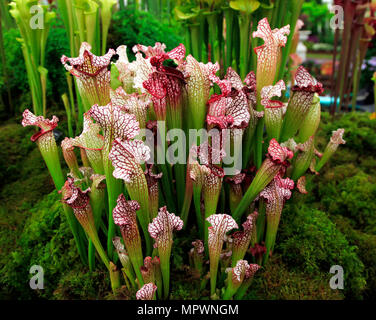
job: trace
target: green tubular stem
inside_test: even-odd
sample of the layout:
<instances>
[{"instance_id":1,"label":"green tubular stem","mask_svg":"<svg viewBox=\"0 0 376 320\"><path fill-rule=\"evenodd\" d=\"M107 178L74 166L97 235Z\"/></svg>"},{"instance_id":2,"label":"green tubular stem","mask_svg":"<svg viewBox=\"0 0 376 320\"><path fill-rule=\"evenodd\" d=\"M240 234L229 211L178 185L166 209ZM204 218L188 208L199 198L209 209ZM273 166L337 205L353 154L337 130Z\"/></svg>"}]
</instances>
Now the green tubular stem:
<instances>
[{"instance_id":1,"label":"green tubular stem","mask_svg":"<svg viewBox=\"0 0 376 320\"><path fill-rule=\"evenodd\" d=\"M224 7L224 13L226 24L226 51L225 58L225 70L232 65L232 59L233 39L233 28L234 12L230 7L226 7L225 9Z\"/></svg>"},{"instance_id":2,"label":"green tubular stem","mask_svg":"<svg viewBox=\"0 0 376 320\"><path fill-rule=\"evenodd\" d=\"M294 3L291 4L291 9L292 11L291 16L291 20L290 29L291 31L288 37L288 39L285 47L283 50L281 62L277 79L282 79L284 78L285 70L292 44L292 40L294 33L295 28L304 0L294 0ZM281 4L282 9L284 8L283 4L282 6Z\"/></svg>"},{"instance_id":3,"label":"green tubular stem","mask_svg":"<svg viewBox=\"0 0 376 320\"><path fill-rule=\"evenodd\" d=\"M211 295L215 294L216 288L217 275L219 262L219 257L220 256L216 257L210 261L210 295L213 296Z\"/></svg>"},{"instance_id":4,"label":"green tubular stem","mask_svg":"<svg viewBox=\"0 0 376 320\"><path fill-rule=\"evenodd\" d=\"M254 153L255 157L254 161L257 169L258 169L261 167L262 161L262 145L264 130L264 121L265 121L262 117L258 122L256 127L255 145Z\"/></svg>"},{"instance_id":5,"label":"green tubular stem","mask_svg":"<svg viewBox=\"0 0 376 320\"><path fill-rule=\"evenodd\" d=\"M211 48L211 62L213 63L218 62L219 64L221 63L220 58L219 33L218 35L218 14L215 12L211 12L207 13L207 20L209 28L209 40Z\"/></svg>"},{"instance_id":6,"label":"green tubular stem","mask_svg":"<svg viewBox=\"0 0 376 320\"><path fill-rule=\"evenodd\" d=\"M161 182L163 191L165 195L165 199L167 204L168 210L171 212L176 212L176 206L175 204L170 181L168 177L169 176L167 168L165 164L162 164L158 166L160 170L162 173Z\"/></svg>"},{"instance_id":7,"label":"green tubular stem","mask_svg":"<svg viewBox=\"0 0 376 320\"><path fill-rule=\"evenodd\" d=\"M168 103L166 109L166 120L167 128L174 129L183 129L183 110L186 105L187 101L186 93L184 91L181 95L180 100L177 104ZM184 187L182 188L181 186L185 186L185 175L186 171L185 169L185 165L177 163L173 167L173 169L175 176L175 181L177 193L178 203L178 209L181 209L183 204L184 198ZM163 141L166 141L163 147L164 151L167 144L168 135L163 134L162 137ZM170 165L170 177L172 182L172 170ZM171 138L171 144L175 142Z\"/></svg>"},{"instance_id":8,"label":"green tubular stem","mask_svg":"<svg viewBox=\"0 0 376 320\"><path fill-rule=\"evenodd\" d=\"M140 205L140 209L137 213L137 217L140 223L144 235L146 247L146 255L151 255L152 251L152 243L150 235L148 231L148 224L150 223L149 204L148 195L148 191L146 181L144 176L140 177L144 180L144 184L145 188L138 188L134 186L136 185L131 186L127 183L125 184L129 195L132 200L136 200ZM139 183L138 186L142 185L142 183Z\"/></svg>"},{"instance_id":9,"label":"green tubular stem","mask_svg":"<svg viewBox=\"0 0 376 320\"><path fill-rule=\"evenodd\" d=\"M46 99L47 81L47 69L43 68L38 68L40 72L40 80L42 89L41 93L42 97L42 113L45 118L46 115L46 110L47 104Z\"/></svg>"},{"instance_id":10,"label":"green tubular stem","mask_svg":"<svg viewBox=\"0 0 376 320\"><path fill-rule=\"evenodd\" d=\"M231 280L232 274L232 272L230 272L228 273L227 282L228 280L225 292L222 299L225 300L230 300L234 295L237 292L238 288L234 287L234 286Z\"/></svg>"},{"instance_id":11,"label":"green tubular stem","mask_svg":"<svg viewBox=\"0 0 376 320\"><path fill-rule=\"evenodd\" d=\"M71 208L63 202L63 209L67 220L73 235L80 258L82 262L86 265L88 264L88 258L86 248L84 241L84 236L83 232L79 232L82 230L83 231L73 213Z\"/></svg>"},{"instance_id":12,"label":"green tubular stem","mask_svg":"<svg viewBox=\"0 0 376 320\"><path fill-rule=\"evenodd\" d=\"M55 186L58 191L63 187L65 181L63 175L60 163L59 155L55 140L49 141L49 145L46 150L42 147L43 141L40 146L38 141L37 142L39 149L48 169L51 176L54 182ZM74 237L78 251L80 255L82 261L87 265L87 257L82 230L71 209L65 204L63 204L64 212L67 218L69 225ZM43 137L39 138L43 140Z\"/></svg>"},{"instance_id":13,"label":"green tubular stem","mask_svg":"<svg viewBox=\"0 0 376 320\"><path fill-rule=\"evenodd\" d=\"M61 190L65 182L64 176L61 168L59 155L57 146L52 131L51 136L45 139L49 139L49 141L44 141L49 144L45 150L44 142L37 142L39 149L48 169L57 190ZM44 139L43 135L40 139Z\"/></svg>"},{"instance_id":14,"label":"green tubular stem","mask_svg":"<svg viewBox=\"0 0 376 320\"><path fill-rule=\"evenodd\" d=\"M107 249L108 255L111 260L113 259L113 255L114 249L113 245L112 240L115 235L115 226L112 214L113 210L117 204L117 200L118 196L122 193L123 188L123 184L121 180L116 179L113 175L113 167L108 157L108 152L104 152L103 156L104 166L108 196L108 205L109 209L108 216L108 224L107 245Z\"/></svg>"},{"instance_id":15,"label":"green tubular stem","mask_svg":"<svg viewBox=\"0 0 376 320\"><path fill-rule=\"evenodd\" d=\"M170 271L170 263L171 247L171 243L169 244L165 244L166 247L162 250L158 250L159 252L160 264L163 282L163 299L167 299L169 295L169 291Z\"/></svg>"},{"instance_id":16,"label":"green tubular stem","mask_svg":"<svg viewBox=\"0 0 376 320\"><path fill-rule=\"evenodd\" d=\"M256 222L256 234L257 232L256 238L256 242L260 244L261 244L264 238L265 227L266 219L266 213L265 202L262 200L261 199L259 206L259 213Z\"/></svg>"},{"instance_id":17,"label":"green tubular stem","mask_svg":"<svg viewBox=\"0 0 376 320\"><path fill-rule=\"evenodd\" d=\"M135 278L135 274L131 272L131 271L124 268L122 268L124 279L128 279L132 288L136 288L137 287L134 279Z\"/></svg>"},{"instance_id":18,"label":"green tubular stem","mask_svg":"<svg viewBox=\"0 0 376 320\"><path fill-rule=\"evenodd\" d=\"M279 12L282 0L276 0L275 3L273 12L272 16L271 25L272 30L279 27L277 23L278 19L280 15Z\"/></svg>"},{"instance_id":19,"label":"green tubular stem","mask_svg":"<svg viewBox=\"0 0 376 320\"><path fill-rule=\"evenodd\" d=\"M196 215L197 225L200 239L203 239L204 237L204 228L203 219L201 211L201 192L202 188L195 186L193 188L193 198Z\"/></svg>"},{"instance_id":20,"label":"green tubular stem","mask_svg":"<svg viewBox=\"0 0 376 320\"><path fill-rule=\"evenodd\" d=\"M95 248L92 241L90 239L88 243L89 244L88 249L88 254L89 270L92 272L94 270L95 266Z\"/></svg>"},{"instance_id":21,"label":"green tubular stem","mask_svg":"<svg viewBox=\"0 0 376 320\"><path fill-rule=\"evenodd\" d=\"M36 115L41 115L43 111L42 108L42 103L40 95L41 91L39 78L36 74L36 67L34 67L31 61L31 55L28 51L24 42L21 46L25 62L26 69L31 93L32 94L33 110Z\"/></svg>"},{"instance_id":22,"label":"green tubular stem","mask_svg":"<svg viewBox=\"0 0 376 320\"><path fill-rule=\"evenodd\" d=\"M190 179L189 172L189 165L187 165L185 185L185 192L183 205L180 216L183 221L183 227L184 229L187 225L188 216L190 209L192 200L193 188L192 180Z\"/></svg>"},{"instance_id":23,"label":"green tubular stem","mask_svg":"<svg viewBox=\"0 0 376 320\"><path fill-rule=\"evenodd\" d=\"M102 18L102 47L101 54L104 55L105 55L107 46L107 42L108 32L110 24L110 21L103 21L104 19Z\"/></svg>"},{"instance_id":24,"label":"green tubular stem","mask_svg":"<svg viewBox=\"0 0 376 320\"><path fill-rule=\"evenodd\" d=\"M205 276L201 279L200 286L200 291L203 291L205 289L209 279L207 276Z\"/></svg>"},{"instance_id":25,"label":"green tubular stem","mask_svg":"<svg viewBox=\"0 0 376 320\"><path fill-rule=\"evenodd\" d=\"M114 294L116 294L118 289L121 287L120 278L120 273L116 266L116 265L111 262L110 261L109 271L110 275L111 287Z\"/></svg>"},{"instance_id":26,"label":"green tubular stem","mask_svg":"<svg viewBox=\"0 0 376 320\"><path fill-rule=\"evenodd\" d=\"M315 168L315 171L319 172L322 168L328 161L330 158L334 153L329 151L330 150L326 149L322 157L318 163Z\"/></svg>"},{"instance_id":27,"label":"green tubular stem","mask_svg":"<svg viewBox=\"0 0 376 320\"><path fill-rule=\"evenodd\" d=\"M161 270L159 265L159 268L157 268L155 276L157 288L157 294L159 299L163 299L163 282Z\"/></svg>"},{"instance_id":28,"label":"green tubular stem","mask_svg":"<svg viewBox=\"0 0 376 320\"><path fill-rule=\"evenodd\" d=\"M225 190L223 185L222 183L221 192L220 190L219 205L219 212L225 212L226 199L226 195Z\"/></svg>"},{"instance_id":29,"label":"green tubular stem","mask_svg":"<svg viewBox=\"0 0 376 320\"><path fill-rule=\"evenodd\" d=\"M246 293L252 282L252 278L251 280L244 280L242 284L237 291L235 295L235 300L242 300L242 299Z\"/></svg>"},{"instance_id":30,"label":"green tubular stem","mask_svg":"<svg viewBox=\"0 0 376 320\"><path fill-rule=\"evenodd\" d=\"M201 61L202 55L202 39L200 29L200 23L193 23L189 25L189 26L191 41L191 47L192 55L197 59L195 60Z\"/></svg>"},{"instance_id":31,"label":"green tubular stem","mask_svg":"<svg viewBox=\"0 0 376 320\"><path fill-rule=\"evenodd\" d=\"M259 38L255 37L256 38L251 37L251 43L250 41L251 46L250 50L251 54L250 56L250 60L248 64L249 68L248 70L256 70L257 68L257 55L255 54L254 47L255 49L258 45L259 43ZM253 30L254 32L256 27L255 23L252 27L251 25L251 34L253 34Z\"/></svg>"},{"instance_id":32,"label":"green tubular stem","mask_svg":"<svg viewBox=\"0 0 376 320\"><path fill-rule=\"evenodd\" d=\"M184 36L185 40L186 54L192 54L191 34L191 32L189 28L188 23L184 23L183 26L185 34Z\"/></svg>"},{"instance_id":33,"label":"green tubular stem","mask_svg":"<svg viewBox=\"0 0 376 320\"><path fill-rule=\"evenodd\" d=\"M164 193L166 202L167 202L167 206L170 212L177 212L177 207L174 200L172 185L172 172L170 164L166 162L165 156L166 154L166 129L164 126L162 131L157 133L157 135L159 134L160 143L157 143L157 149L156 153L159 172L162 172L161 182L162 184L162 189Z\"/></svg>"},{"instance_id":34,"label":"green tubular stem","mask_svg":"<svg viewBox=\"0 0 376 320\"><path fill-rule=\"evenodd\" d=\"M75 135L73 134L72 119L71 108L69 104L68 96L64 93L62 96L62 98L63 102L67 117L68 127L68 131L69 137L73 137Z\"/></svg>"},{"instance_id":35,"label":"green tubular stem","mask_svg":"<svg viewBox=\"0 0 376 320\"><path fill-rule=\"evenodd\" d=\"M243 80L247 74L249 65L250 47L250 37L251 19L251 15L246 13L240 12L239 15L240 40L240 76Z\"/></svg>"},{"instance_id":36,"label":"green tubular stem","mask_svg":"<svg viewBox=\"0 0 376 320\"><path fill-rule=\"evenodd\" d=\"M288 12L292 9L291 5L293 4L289 3L287 5L281 1L278 12L277 23L276 29L277 28L281 28L285 25L284 22L286 20L286 16ZM291 28L290 30L293 30L291 31L295 30Z\"/></svg>"},{"instance_id":37,"label":"green tubular stem","mask_svg":"<svg viewBox=\"0 0 376 320\"><path fill-rule=\"evenodd\" d=\"M78 121L76 112L75 107L74 97L73 90L73 82L71 74L68 72L66 73L67 85L68 85L69 101L71 109L71 115L72 115L75 122L75 127L77 131L78 125Z\"/></svg>"},{"instance_id":38,"label":"green tubular stem","mask_svg":"<svg viewBox=\"0 0 376 320\"><path fill-rule=\"evenodd\" d=\"M139 250L139 248L131 248L127 247L127 250L135 273L140 287L141 288L144 284L143 278L141 272L141 267L143 266L143 262L142 251Z\"/></svg>"},{"instance_id":39,"label":"green tubular stem","mask_svg":"<svg viewBox=\"0 0 376 320\"><path fill-rule=\"evenodd\" d=\"M88 236L89 236L91 241L99 255L102 261L108 270L108 271L112 271L110 269L110 262L108 257L103 248L98 236L97 230L96 229L94 223L89 223L86 232L87 230Z\"/></svg>"},{"instance_id":40,"label":"green tubular stem","mask_svg":"<svg viewBox=\"0 0 376 320\"><path fill-rule=\"evenodd\" d=\"M254 136L256 129L257 126L252 128L248 126L245 130L245 133L243 141L242 152L242 169L246 169L248 165L251 158L253 139L254 141Z\"/></svg>"},{"instance_id":41,"label":"green tubular stem","mask_svg":"<svg viewBox=\"0 0 376 320\"><path fill-rule=\"evenodd\" d=\"M238 12L236 12L235 15L233 22L233 30L234 28L233 35L233 42L234 54L234 58L232 67L239 73L240 72L239 68L240 62L240 34L238 18Z\"/></svg>"},{"instance_id":42,"label":"green tubular stem","mask_svg":"<svg viewBox=\"0 0 376 320\"><path fill-rule=\"evenodd\" d=\"M178 210L182 211L184 203L185 195L185 187L184 189L185 184L185 180L186 166L183 164L178 164L178 163L173 166L174 170L175 178L175 182L177 194L178 204Z\"/></svg>"},{"instance_id":43,"label":"green tubular stem","mask_svg":"<svg viewBox=\"0 0 376 320\"><path fill-rule=\"evenodd\" d=\"M267 216L266 219L267 220L266 233L265 240L266 252L263 258L263 265L267 265L268 259L271 253L275 243L277 232L280 220L280 215L277 214L275 217Z\"/></svg>"},{"instance_id":44,"label":"green tubular stem","mask_svg":"<svg viewBox=\"0 0 376 320\"><path fill-rule=\"evenodd\" d=\"M243 197L235 211L232 217L238 222L243 214L255 199L260 192L272 181L275 176L279 171L281 167L277 165L277 166L270 167L265 170L261 167ZM264 161L265 166L267 166L266 162L268 159Z\"/></svg>"},{"instance_id":45,"label":"green tubular stem","mask_svg":"<svg viewBox=\"0 0 376 320\"><path fill-rule=\"evenodd\" d=\"M75 90L76 94L77 105L78 111L78 123L79 127L75 129L78 131L83 127L83 118L84 108L81 96L78 89L77 81L78 80L74 79Z\"/></svg>"},{"instance_id":46,"label":"green tubular stem","mask_svg":"<svg viewBox=\"0 0 376 320\"><path fill-rule=\"evenodd\" d=\"M134 287L133 286L132 287L125 272L125 270L123 267L122 272L123 278L125 282L127 289L130 290Z\"/></svg>"},{"instance_id":47,"label":"green tubular stem","mask_svg":"<svg viewBox=\"0 0 376 320\"><path fill-rule=\"evenodd\" d=\"M265 121L263 117L258 120L256 127L255 136L254 140L255 138L254 162L257 169L261 168L262 160L262 148L264 132L264 125ZM261 104L261 97L259 91L257 94L257 99L256 110L259 111L263 111L264 109L262 105Z\"/></svg>"}]
</instances>

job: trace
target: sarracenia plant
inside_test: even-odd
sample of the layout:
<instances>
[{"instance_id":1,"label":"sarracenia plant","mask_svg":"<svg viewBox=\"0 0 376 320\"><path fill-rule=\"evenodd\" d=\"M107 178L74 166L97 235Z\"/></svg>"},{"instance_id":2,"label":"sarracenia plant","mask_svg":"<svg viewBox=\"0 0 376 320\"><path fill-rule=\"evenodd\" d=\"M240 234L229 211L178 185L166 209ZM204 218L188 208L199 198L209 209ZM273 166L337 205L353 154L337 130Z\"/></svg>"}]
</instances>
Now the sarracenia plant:
<instances>
[{"instance_id":1,"label":"sarracenia plant","mask_svg":"<svg viewBox=\"0 0 376 320\"><path fill-rule=\"evenodd\" d=\"M75 216L77 220L85 231L88 236L93 243L102 261L108 270L110 274L111 285L114 292L120 288L120 279L118 275L119 272L114 264L110 262L100 242L96 228L92 209L90 203L90 199L89 195L90 189L83 191L74 184L74 179L68 177L68 179L65 183L61 191L63 196L63 201L72 208Z\"/></svg>"},{"instance_id":2,"label":"sarracenia plant","mask_svg":"<svg viewBox=\"0 0 376 320\"><path fill-rule=\"evenodd\" d=\"M170 259L171 251L173 240L173 230L181 230L183 226L183 221L173 213L169 213L166 207L162 207L159 211L158 215L149 225L148 229L151 236L155 241L154 247L158 250L158 254L160 259L160 266L162 274L163 284L163 296L166 300L169 294L170 266Z\"/></svg>"},{"instance_id":3,"label":"sarracenia plant","mask_svg":"<svg viewBox=\"0 0 376 320\"><path fill-rule=\"evenodd\" d=\"M233 229L239 227L235 221L231 216L224 214L214 214L207 218L207 219L211 226L209 228L209 235L208 242L210 262L210 293L212 297L216 292L216 286L218 267L220 256L225 238L226 234Z\"/></svg>"},{"instance_id":4,"label":"sarracenia plant","mask_svg":"<svg viewBox=\"0 0 376 320\"><path fill-rule=\"evenodd\" d=\"M26 108L23 114L22 126L37 126L40 130L31 137L31 141L36 142L43 159L45 162L57 190L60 190L63 186L65 181L60 162L59 152L56 143L53 131L57 126L58 120L57 116L53 116L52 120L45 119L43 116L36 116ZM84 235L73 215L72 210L66 205L64 205L64 212L74 237L78 251L83 262L87 264L87 255L85 251L85 240Z\"/></svg>"},{"instance_id":5,"label":"sarracenia plant","mask_svg":"<svg viewBox=\"0 0 376 320\"><path fill-rule=\"evenodd\" d=\"M293 80L290 98L285 97L286 80L277 77L283 70L283 49L290 31L289 25L272 30L266 17L251 26L256 29L250 42L252 47L261 39L265 42L256 48L257 59L249 58L257 74L244 67L242 78L234 68L220 69L220 64L202 63L186 53L183 44L167 52L165 44L157 43L153 46L136 45L133 49L137 60L128 60L126 45L111 49L103 56L95 56L87 43L82 43L79 58L61 58L65 68L76 77L87 111L82 117L83 131L79 136L64 139L61 145L69 171L63 194L64 205L80 254L91 270L103 267L95 262L95 249L108 269L114 292L119 285L119 273L115 264L115 249L119 258L125 283L131 296L140 299L167 299L170 294L170 275L172 258L173 230L182 230L196 236L188 255L190 271L199 291L204 294L210 280L210 298L240 299L245 296L256 271L272 261L278 228L285 204L295 190L304 194L308 193L305 183L311 172L315 174L326 164L343 140L344 129L335 130L323 154L315 148L315 136L320 122L321 108L319 98L323 88L303 67L298 67ZM58 119L46 120L25 110L23 125L38 125L41 129L31 140L36 141L58 190L62 188L65 181L53 132ZM216 56L220 47L213 37L210 53ZM240 11L248 12L242 1L235 1ZM207 19L214 19L219 12L211 10ZM276 8L283 13L282 1L276 1ZM101 247L103 239L107 240L107 252ZM288 16L274 19L288 21ZM77 220L68 205L72 206ZM183 240L180 249L186 248Z\"/></svg>"},{"instance_id":6,"label":"sarracenia plant","mask_svg":"<svg viewBox=\"0 0 376 320\"><path fill-rule=\"evenodd\" d=\"M49 6L44 6L40 5L38 0L14 0L9 5L11 8L9 13L13 16L20 31L21 37L18 41L20 42L25 62L28 79L32 100L34 114L46 116L46 109L47 75L48 71L45 66L46 46L49 29L51 23L55 17L55 12L49 11Z\"/></svg>"},{"instance_id":7,"label":"sarracenia plant","mask_svg":"<svg viewBox=\"0 0 376 320\"><path fill-rule=\"evenodd\" d=\"M79 54L80 48L80 44L84 42L90 44L94 54L98 55L100 54L104 55L106 51L108 32L114 7L117 2L116 0L57 0L58 11L63 21L69 42L71 56L75 56ZM67 74L69 101L63 98L66 108L72 110L72 114L76 114L75 108L77 103L78 111L78 118L75 118L77 130L82 126L81 120L83 112L92 106L82 100L86 98L81 95L79 83L75 81L73 86L71 76ZM107 104L97 100L92 104L96 103L102 105ZM74 91L76 91L76 102L74 98ZM91 73L88 69L87 72Z\"/></svg>"}]
</instances>

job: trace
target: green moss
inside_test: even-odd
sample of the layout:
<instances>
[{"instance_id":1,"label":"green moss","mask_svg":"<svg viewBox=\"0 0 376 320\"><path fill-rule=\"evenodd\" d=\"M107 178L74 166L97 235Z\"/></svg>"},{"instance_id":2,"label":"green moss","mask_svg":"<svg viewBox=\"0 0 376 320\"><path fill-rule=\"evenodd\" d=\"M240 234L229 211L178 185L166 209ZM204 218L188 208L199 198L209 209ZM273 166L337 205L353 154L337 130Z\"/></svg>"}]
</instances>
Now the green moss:
<instances>
[{"instance_id":1,"label":"green moss","mask_svg":"<svg viewBox=\"0 0 376 320\"><path fill-rule=\"evenodd\" d=\"M345 236L336 228L335 224L331 221L326 213L304 205L302 206L292 206L294 210L286 210L283 214L278 243L276 250L290 269L299 272L304 271L307 275L316 276L322 273L329 273L330 267L334 265L339 265L343 267L345 274L345 291L347 295L355 297L361 297L361 293L365 286L364 270L364 266L357 254L357 247L350 245Z\"/></svg>"},{"instance_id":2,"label":"green moss","mask_svg":"<svg viewBox=\"0 0 376 320\"><path fill-rule=\"evenodd\" d=\"M350 219L339 216L332 217L341 231L341 232L345 234L350 244L358 246L358 255L366 267L365 270L365 274L367 285L364 293L365 297L371 299L375 297L376 291L376 267L375 263L376 259L376 234L368 234L355 229L352 226L352 222Z\"/></svg>"},{"instance_id":3,"label":"green moss","mask_svg":"<svg viewBox=\"0 0 376 320\"><path fill-rule=\"evenodd\" d=\"M73 300L78 299L85 300L100 299L107 295L110 285L108 277L108 273L103 271L95 271L90 273L88 270L84 271L78 262L73 269L61 275L56 289L53 293L53 299L64 300Z\"/></svg>"},{"instance_id":4,"label":"green moss","mask_svg":"<svg viewBox=\"0 0 376 320\"><path fill-rule=\"evenodd\" d=\"M322 137L326 137L327 142L332 132L338 128L344 128L345 130L344 138L346 141L346 145L340 147L355 151L359 156L372 155L376 154L376 121L369 119L370 113L350 113L336 116L335 121L332 121L330 116L326 113L322 113L322 121L318 135Z\"/></svg>"},{"instance_id":5,"label":"green moss","mask_svg":"<svg viewBox=\"0 0 376 320\"><path fill-rule=\"evenodd\" d=\"M246 300L260 299L277 300L338 300L344 298L343 292L339 290L333 290L329 287L330 273L319 273L315 275L311 275L303 270L293 269L282 261L281 256L275 255L269 262L266 268L257 272L248 293L244 298Z\"/></svg>"},{"instance_id":6,"label":"green moss","mask_svg":"<svg viewBox=\"0 0 376 320\"><path fill-rule=\"evenodd\" d=\"M60 201L60 197L56 191L47 196L34 207L24 212L28 217L23 231L16 243L16 247L10 254L1 271L2 295L8 297L26 299L38 297L50 297L55 289L60 275L70 270L75 263L80 263L78 258L73 239L65 218ZM45 289L37 291L31 290L28 286L29 272L31 265L39 265L43 267L45 278Z\"/></svg>"},{"instance_id":7,"label":"green moss","mask_svg":"<svg viewBox=\"0 0 376 320\"><path fill-rule=\"evenodd\" d=\"M329 214L340 214L347 217L351 217L357 229L374 234L376 233L376 218L375 214L376 210L376 204L374 200L376 197L376 177L368 175L359 169L354 175L349 175L343 169L337 175L336 171L334 174L327 173L330 177L326 180L326 185L321 187L319 192L322 204ZM344 180L344 175L347 176Z\"/></svg>"}]
</instances>

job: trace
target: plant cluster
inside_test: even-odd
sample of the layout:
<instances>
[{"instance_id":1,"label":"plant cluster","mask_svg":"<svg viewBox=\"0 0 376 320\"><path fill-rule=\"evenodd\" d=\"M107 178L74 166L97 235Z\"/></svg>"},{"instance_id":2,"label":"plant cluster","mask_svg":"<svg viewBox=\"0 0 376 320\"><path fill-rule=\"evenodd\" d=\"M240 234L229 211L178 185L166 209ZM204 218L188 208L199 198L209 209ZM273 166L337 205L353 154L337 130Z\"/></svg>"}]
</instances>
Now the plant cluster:
<instances>
[{"instance_id":1,"label":"plant cluster","mask_svg":"<svg viewBox=\"0 0 376 320\"><path fill-rule=\"evenodd\" d=\"M286 25L290 25L291 30L295 30L298 24L298 18L303 4L302 0L283 1L279 0L274 1L264 0L239 0L235 1L225 0L191 0L182 2L178 1L174 9L175 18L181 21L186 31L185 43L188 51L196 58L205 62L210 61L218 61L223 72L230 66L244 79L249 70L256 70L257 56L256 49L262 43L258 37L250 37L250 32L255 32L258 27L258 21L264 17L268 18L272 28L281 28ZM279 63L280 67L276 76L276 80L284 79L287 74L285 67L293 50L293 42L294 31L288 35L286 45L282 50L281 59Z\"/></svg>"},{"instance_id":2,"label":"plant cluster","mask_svg":"<svg viewBox=\"0 0 376 320\"><path fill-rule=\"evenodd\" d=\"M101 56L93 55L90 44L82 42L79 55L75 58L62 57L61 61L67 71L75 77L81 97L90 107L83 116L83 132L75 138L65 138L61 143L64 159L70 170L67 179L63 175L53 131L57 126L58 118L54 115L51 120L24 110L22 126L36 126L41 129L30 138L36 142L57 188L61 193L64 210L82 261L94 270L97 256L108 271L112 289L116 293L121 286L122 279L129 290L137 291L136 299L167 299L170 293L170 262L174 233L190 225L189 214L195 212L197 237L189 254L192 272L202 279L201 286L202 291L210 281L210 298L241 299L250 286L256 272L266 264L274 249L277 232L283 208L295 188L301 193L307 193L305 186L307 171L316 173L327 163L343 140L344 129L334 130L323 154L316 150L314 138L319 125L321 112L318 96L324 88L302 66L297 69L290 97L287 103L282 102L285 85L283 80L276 81L283 47L290 32L290 26L272 30L266 17L260 21L252 37L262 39L264 44L256 48L257 68L242 78L229 66L223 79L216 74L221 70L218 63L202 63L186 53L183 44L167 52L165 44L157 43L153 46L137 45L132 48L137 60L130 62L124 45ZM110 64L116 53L119 59ZM122 266L119 270L117 258ZM102 244L106 237L106 247Z\"/></svg>"}]
</instances>

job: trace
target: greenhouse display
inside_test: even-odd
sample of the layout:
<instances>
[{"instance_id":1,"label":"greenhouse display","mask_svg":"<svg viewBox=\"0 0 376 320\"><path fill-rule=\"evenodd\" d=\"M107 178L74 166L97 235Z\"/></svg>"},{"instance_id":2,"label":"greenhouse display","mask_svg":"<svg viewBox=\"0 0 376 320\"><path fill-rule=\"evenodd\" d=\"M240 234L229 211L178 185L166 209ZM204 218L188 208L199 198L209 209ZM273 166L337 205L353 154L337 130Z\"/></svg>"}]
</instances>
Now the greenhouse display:
<instances>
[{"instance_id":1,"label":"greenhouse display","mask_svg":"<svg viewBox=\"0 0 376 320\"><path fill-rule=\"evenodd\" d=\"M254 0L125 1L107 0L12 0L0 4L0 47L2 75L0 79L1 181L0 193L1 295L2 300L232 300L373 300L376 293L376 209L374 199L376 195L376 50L376 2L369 0L352 1Z\"/></svg>"}]
</instances>

